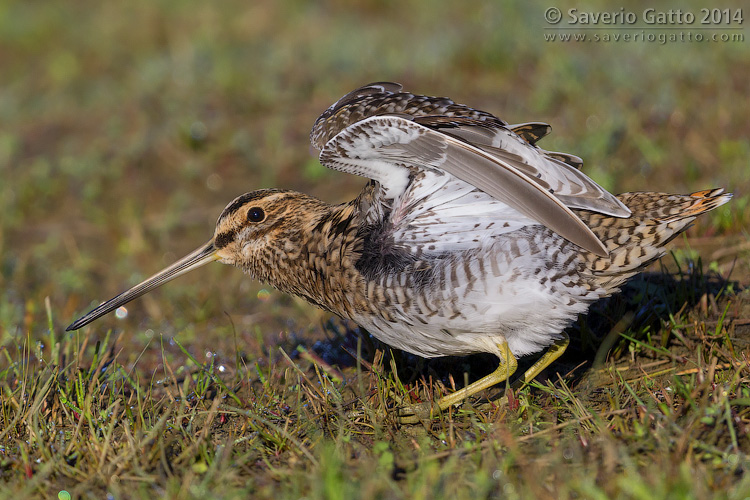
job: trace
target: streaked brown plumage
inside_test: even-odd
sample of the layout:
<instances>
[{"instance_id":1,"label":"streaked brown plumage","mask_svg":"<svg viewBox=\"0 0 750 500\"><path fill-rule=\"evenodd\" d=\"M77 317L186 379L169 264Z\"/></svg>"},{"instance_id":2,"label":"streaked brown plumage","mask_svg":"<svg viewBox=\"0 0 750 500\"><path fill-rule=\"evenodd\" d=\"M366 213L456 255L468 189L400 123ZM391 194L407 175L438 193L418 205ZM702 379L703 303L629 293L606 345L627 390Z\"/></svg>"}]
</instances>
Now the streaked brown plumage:
<instances>
[{"instance_id":1,"label":"streaked brown plumage","mask_svg":"<svg viewBox=\"0 0 750 500\"><path fill-rule=\"evenodd\" d=\"M213 260L235 265L254 278L352 320L389 345L427 357L492 352L501 359L496 372L436 403L441 410L507 378L515 369L517 357L554 345L519 381L525 384L562 353L567 343L560 332L596 300L617 291L623 282L664 253L663 247L700 214L727 202L731 196L718 189L683 195L656 193L627 193L614 197L580 172L580 157L540 150L535 143L550 131L547 124L531 123L512 126L491 115L448 100L401 92L400 84L381 83L364 86L343 97L320 116L310 135L325 166L372 178L355 200L335 206L300 193L273 189L255 191L236 198L220 215L213 238L204 246L167 269L100 306L67 328L76 329L181 274ZM406 408L401 415L406 422L430 408Z\"/></svg>"}]
</instances>

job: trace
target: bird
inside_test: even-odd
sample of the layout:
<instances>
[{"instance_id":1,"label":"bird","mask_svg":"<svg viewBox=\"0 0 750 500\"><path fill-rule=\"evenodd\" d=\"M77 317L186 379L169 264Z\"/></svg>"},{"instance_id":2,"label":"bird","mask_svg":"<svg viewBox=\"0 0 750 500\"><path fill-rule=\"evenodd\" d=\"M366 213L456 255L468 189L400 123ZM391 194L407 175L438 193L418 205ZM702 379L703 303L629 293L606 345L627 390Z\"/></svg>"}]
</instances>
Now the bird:
<instances>
[{"instance_id":1,"label":"bird","mask_svg":"<svg viewBox=\"0 0 750 500\"><path fill-rule=\"evenodd\" d=\"M547 151L536 144L552 130L547 123L531 122L512 125L486 112L440 97L412 94L395 82L374 82L351 91L325 110L315 122L309 137L323 166L369 179L356 199L335 205L292 190L260 189L236 197L220 214L212 238L203 246L121 294L105 302L66 327L68 331L78 329L176 277L214 261L238 267L253 278L356 323L386 345L426 358L491 353L498 357L498 366L492 373L436 401L399 409L402 422L413 422L439 413L486 389L508 380L517 368L517 358L547 350L514 384L526 384L563 354L569 342L564 330L599 299L617 293L625 281L665 254L665 245L688 227L696 217L729 201L732 194L715 188L683 195L647 191L613 195L582 172L583 161L576 155Z\"/></svg>"}]
</instances>

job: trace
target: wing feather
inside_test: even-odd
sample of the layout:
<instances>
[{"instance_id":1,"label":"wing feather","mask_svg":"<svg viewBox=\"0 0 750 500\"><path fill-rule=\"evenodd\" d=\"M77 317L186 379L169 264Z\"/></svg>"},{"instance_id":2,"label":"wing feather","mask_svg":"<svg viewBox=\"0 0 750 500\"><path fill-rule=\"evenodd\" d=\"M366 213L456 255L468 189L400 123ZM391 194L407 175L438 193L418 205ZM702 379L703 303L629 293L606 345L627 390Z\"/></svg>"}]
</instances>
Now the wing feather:
<instances>
[{"instance_id":1,"label":"wing feather","mask_svg":"<svg viewBox=\"0 0 750 500\"><path fill-rule=\"evenodd\" d=\"M541 122L529 122L527 123L508 125L508 129L518 135L524 140L531 145L536 145L536 143L551 132L551 127L549 124Z\"/></svg>"},{"instance_id":2,"label":"wing feather","mask_svg":"<svg viewBox=\"0 0 750 500\"><path fill-rule=\"evenodd\" d=\"M492 114L457 103L446 97L434 97L403 92L400 84L389 82L378 82L363 86L345 95L321 114L314 124L310 134L311 144L320 151L330 139L348 126L372 116L389 115L398 115L408 117L442 116L449 117L462 117L499 126L507 124Z\"/></svg>"},{"instance_id":3,"label":"wing feather","mask_svg":"<svg viewBox=\"0 0 750 500\"><path fill-rule=\"evenodd\" d=\"M568 207L589 210L617 217L628 217L631 211L618 199L576 168L556 157L557 153L549 153L529 143L506 127L489 125L475 120L459 117L455 118L439 117L415 117L414 121L445 134L458 138L497 157L527 175L544 189L550 191Z\"/></svg>"},{"instance_id":4,"label":"wing feather","mask_svg":"<svg viewBox=\"0 0 750 500\"><path fill-rule=\"evenodd\" d=\"M588 226L557 197L511 163L477 147L464 140L421 125L407 118L386 115L367 118L346 127L325 144L320 156L321 163L330 168L371 178L381 184L388 196L395 198L404 192L412 176L424 169L446 172L488 194L582 247L599 255L606 256L607 251Z\"/></svg>"}]
</instances>

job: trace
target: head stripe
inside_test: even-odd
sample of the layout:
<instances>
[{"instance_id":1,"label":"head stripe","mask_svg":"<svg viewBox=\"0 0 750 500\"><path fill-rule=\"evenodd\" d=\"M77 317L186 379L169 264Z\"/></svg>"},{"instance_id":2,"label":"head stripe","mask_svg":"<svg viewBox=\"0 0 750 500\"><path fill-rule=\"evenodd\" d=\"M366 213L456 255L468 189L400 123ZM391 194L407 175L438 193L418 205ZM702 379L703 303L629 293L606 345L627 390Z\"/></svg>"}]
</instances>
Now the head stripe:
<instances>
[{"instance_id":1,"label":"head stripe","mask_svg":"<svg viewBox=\"0 0 750 500\"><path fill-rule=\"evenodd\" d=\"M233 214L247 202L263 198L274 192L279 192L276 190L272 190L262 190L244 194L238 197L227 206L219 217L220 220L228 216Z\"/></svg>"}]
</instances>

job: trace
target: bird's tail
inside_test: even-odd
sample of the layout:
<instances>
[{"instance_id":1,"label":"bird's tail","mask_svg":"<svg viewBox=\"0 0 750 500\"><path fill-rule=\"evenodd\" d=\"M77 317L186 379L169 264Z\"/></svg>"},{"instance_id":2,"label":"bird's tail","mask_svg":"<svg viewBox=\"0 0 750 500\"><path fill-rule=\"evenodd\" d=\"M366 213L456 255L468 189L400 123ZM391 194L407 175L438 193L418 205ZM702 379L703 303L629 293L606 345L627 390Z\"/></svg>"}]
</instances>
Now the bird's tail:
<instances>
[{"instance_id":1,"label":"bird's tail","mask_svg":"<svg viewBox=\"0 0 750 500\"><path fill-rule=\"evenodd\" d=\"M688 195L678 195L650 192L619 194L618 198L631 210L632 214L629 218L618 218L587 211L580 211L579 215L603 243L609 252L609 257L601 257L588 252L584 254L588 267L603 287L610 293L614 293L623 282L665 253L665 245L689 227L696 217L728 202L732 198L732 193L724 193L724 189L713 189L695 192Z\"/></svg>"}]
</instances>

